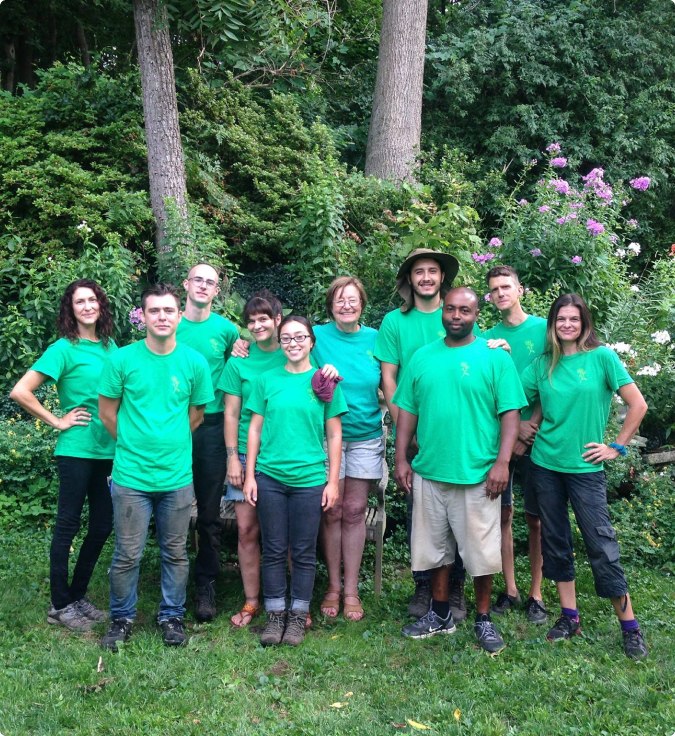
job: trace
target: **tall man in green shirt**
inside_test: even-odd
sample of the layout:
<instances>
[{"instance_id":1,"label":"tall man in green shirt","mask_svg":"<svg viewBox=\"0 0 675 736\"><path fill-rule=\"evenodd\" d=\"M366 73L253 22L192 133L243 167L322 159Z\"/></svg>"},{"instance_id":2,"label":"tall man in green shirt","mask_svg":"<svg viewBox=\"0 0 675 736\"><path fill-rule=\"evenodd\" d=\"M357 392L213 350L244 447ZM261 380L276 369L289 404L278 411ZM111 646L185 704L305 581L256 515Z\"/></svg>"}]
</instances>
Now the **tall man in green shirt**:
<instances>
[{"instance_id":1,"label":"tall man in green shirt","mask_svg":"<svg viewBox=\"0 0 675 736\"><path fill-rule=\"evenodd\" d=\"M511 454L518 435L521 408L527 405L515 366L506 351L489 349L486 341L472 334L478 314L478 302L476 293L464 286L450 290L443 301L443 320L446 336L418 350L408 365L392 401L398 408L395 478L400 487L414 496L412 539L412 569L430 569L433 599L428 614L402 629L403 636L418 638L454 633L455 627L449 601L449 572L458 549L468 571L474 579L477 615L474 627L480 645L492 654L505 646L489 615L493 574L501 570L500 510L495 501L508 485ZM416 431L420 448L411 468L406 452Z\"/></svg>"},{"instance_id":2,"label":"tall man in green shirt","mask_svg":"<svg viewBox=\"0 0 675 736\"><path fill-rule=\"evenodd\" d=\"M501 495L502 560L505 589L490 610L499 615L520 602L515 576L512 526L513 510L513 481L517 474L522 490L525 514L529 530L529 551L531 571L531 585L525 606L528 620L532 623L542 624L546 622L546 613L541 594L542 571L541 528L537 498L527 479L530 462L530 450L539 429L540 407L530 406L521 413L521 421L518 441L515 446L508 489ZM501 313L501 321L496 326L484 332L483 337L501 345L508 344L515 365L519 375L545 350L547 320L526 314L522 308L520 300L524 292L517 273L511 266L499 265L489 270L486 276L491 301ZM533 419L533 409L538 413Z\"/></svg>"},{"instance_id":3,"label":"tall man in green shirt","mask_svg":"<svg viewBox=\"0 0 675 736\"><path fill-rule=\"evenodd\" d=\"M186 542L194 493L191 461L192 433L202 421L204 408L214 398L207 362L198 352L176 342L175 332L181 317L179 294L173 285L160 283L146 290L141 301L147 332L146 338L122 348L111 355L106 363L98 387L100 420L116 442L111 489L114 515L115 547L110 570L110 628L101 641L102 648L114 650L129 637L136 612L138 575L150 519L154 515L161 558L161 601L157 620L164 633L164 643L173 647L187 642L183 623L184 607L189 570Z\"/></svg>"},{"instance_id":4,"label":"tall man in green shirt","mask_svg":"<svg viewBox=\"0 0 675 736\"><path fill-rule=\"evenodd\" d=\"M211 265L201 263L192 267L183 283L187 295L185 309L176 333L177 341L194 349L205 358L209 366L215 398L207 404L203 422L193 434L192 464L195 496L197 501L197 527L199 538L199 547L194 566L195 588L195 616L198 621L209 621L216 616L215 582L220 568L221 527L220 508L227 468L227 458L224 437L224 418L223 391L217 387L235 341L238 337L237 328L229 320L212 312L212 303L219 291L219 274Z\"/></svg>"}]
</instances>

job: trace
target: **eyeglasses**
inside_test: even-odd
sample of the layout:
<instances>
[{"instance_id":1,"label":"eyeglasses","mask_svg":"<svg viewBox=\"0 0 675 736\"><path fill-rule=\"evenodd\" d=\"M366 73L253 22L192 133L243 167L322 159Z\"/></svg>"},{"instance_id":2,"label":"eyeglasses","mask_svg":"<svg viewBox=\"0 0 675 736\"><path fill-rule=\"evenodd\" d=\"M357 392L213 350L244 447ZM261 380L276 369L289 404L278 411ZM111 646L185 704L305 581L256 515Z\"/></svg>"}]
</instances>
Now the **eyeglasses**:
<instances>
[{"instance_id":1,"label":"eyeglasses","mask_svg":"<svg viewBox=\"0 0 675 736\"><path fill-rule=\"evenodd\" d=\"M345 306L353 307L357 307L362 301L358 298L352 298L348 299L338 299L333 302L336 307L341 308Z\"/></svg>"},{"instance_id":2,"label":"eyeglasses","mask_svg":"<svg viewBox=\"0 0 675 736\"><path fill-rule=\"evenodd\" d=\"M285 335L280 337L279 342L283 345L289 345L294 340L297 344L301 344L310 336L307 334L303 334L305 335L289 336Z\"/></svg>"},{"instance_id":3,"label":"eyeglasses","mask_svg":"<svg viewBox=\"0 0 675 736\"><path fill-rule=\"evenodd\" d=\"M201 277L197 276L198 277L192 277L188 278L188 281L193 281L196 286L206 285L208 288L212 288L217 285L217 281L210 279L205 279Z\"/></svg>"}]
</instances>

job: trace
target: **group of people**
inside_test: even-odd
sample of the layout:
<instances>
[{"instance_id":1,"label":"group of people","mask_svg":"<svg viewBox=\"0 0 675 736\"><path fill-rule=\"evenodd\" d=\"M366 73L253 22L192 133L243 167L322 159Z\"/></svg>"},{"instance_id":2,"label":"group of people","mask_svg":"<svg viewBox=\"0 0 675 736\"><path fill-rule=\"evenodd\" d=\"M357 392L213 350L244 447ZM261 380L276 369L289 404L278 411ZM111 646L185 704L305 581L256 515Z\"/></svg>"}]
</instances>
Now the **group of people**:
<instances>
[{"instance_id":1,"label":"group of people","mask_svg":"<svg viewBox=\"0 0 675 736\"><path fill-rule=\"evenodd\" d=\"M368 298L358 278L336 278L326 293L327 323L313 327L304 316L283 314L278 298L265 289L250 296L242 316L252 341L243 341L233 323L211 311L221 276L210 264L195 264L184 281L185 307L172 284L151 285L141 296L147 337L118 350L113 340L109 302L99 284L83 278L68 285L57 318L60 337L16 384L11 395L25 410L59 430L56 452L60 485L57 516L50 555L51 604L47 621L82 631L111 618L101 646L114 650L129 637L136 613L139 565L152 515L161 557L161 600L157 619L167 646L186 643L184 620L189 568L186 539L195 497L199 548L194 565L195 619L207 622L216 616L216 585L220 556L220 497L234 501L245 602L230 622L245 627L260 613L261 599L268 618L260 639L263 645L300 644L309 625L319 541L326 560L329 584L319 608L325 616L359 621L364 615L358 584L365 537L365 513L369 490L382 478L384 463L383 419L377 391L381 387L395 430L395 479L407 493L409 540L415 589L408 611L416 620L402 629L403 636L415 639L454 632L467 613L463 587L466 570L473 577L477 612L474 627L479 644L493 654L505 645L491 618L521 603L515 579L511 528L514 478L522 489L529 532L531 585L525 606L529 622L543 625L548 619L541 592L542 575L556 581L562 612L547 634L549 640L567 639L580 632L568 501L583 536L599 596L610 598L620 621L626 654L641 659L648 651L635 618L607 506L603 463L624 454L648 407L616 354L599 344L586 303L575 293L558 297L545 320L525 314L519 301L524 291L513 268L498 265L487 274L489 292L502 321L482 335L476 324L480 304L472 289L451 286L460 266L453 256L422 248L411 252L400 267L396 284L404 305L386 315L378 332L360 323ZM95 607L85 594L96 563L113 526L116 540L110 571L110 614ZM617 392L629 408L620 433L609 446L603 442L613 392ZM55 381L64 416L56 418L34 395L44 381ZM87 499L90 523L70 580L68 570L69 553ZM493 575L504 572L505 589L491 606Z\"/></svg>"}]
</instances>

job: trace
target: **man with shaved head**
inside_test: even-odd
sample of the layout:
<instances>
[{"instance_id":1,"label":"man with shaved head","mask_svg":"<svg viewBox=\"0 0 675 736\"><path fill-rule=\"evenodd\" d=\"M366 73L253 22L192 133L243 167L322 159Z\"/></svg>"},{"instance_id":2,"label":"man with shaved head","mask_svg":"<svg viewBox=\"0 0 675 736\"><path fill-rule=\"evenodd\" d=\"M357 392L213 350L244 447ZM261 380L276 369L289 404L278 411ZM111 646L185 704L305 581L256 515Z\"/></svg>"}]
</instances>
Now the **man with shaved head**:
<instances>
[{"instance_id":1,"label":"man with shaved head","mask_svg":"<svg viewBox=\"0 0 675 736\"><path fill-rule=\"evenodd\" d=\"M393 398L398 410L395 464L395 478L400 487L414 496L412 531L412 568L431 570L432 601L430 611L416 622L402 628L403 636L421 638L456 631L449 605L449 573L458 548L467 570L474 579L477 614L474 626L479 643L489 653L499 652L505 645L489 616L493 575L501 570L500 506L496 501L508 485L509 463L519 430L521 408L527 405L516 369L510 356L502 350L491 350L484 339L472 334L479 311L477 295L469 288L459 287L449 290L443 301L442 320L445 336L418 350L411 359ZM411 466L406 456L406 450L415 431L420 449Z\"/></svg>"},{"instance_id":2,"label":"man with shaved head","mask_svg":"<svg viewBox=\"0 0 675 736\"><path fill-rule=\"evenodd\" d=\"M195 496L197 501L199 546L194 569L196 590L195 595L195 616L198 621L209 621L216 616L215 585L220 565L220 540L221 534L220 505L226 473L227 459L224 438L224 418L223 393L217 386L238 333L234 324L225 318L212 312L212 302L219 292L219 272L209 264L199 263L191 268L183 284L187 295L185 309L176 334L177 341L194 349L205 357L209 365L215 398L206 407L203 424L193 433L193 471Z\"/></svg>"}]
</instances>

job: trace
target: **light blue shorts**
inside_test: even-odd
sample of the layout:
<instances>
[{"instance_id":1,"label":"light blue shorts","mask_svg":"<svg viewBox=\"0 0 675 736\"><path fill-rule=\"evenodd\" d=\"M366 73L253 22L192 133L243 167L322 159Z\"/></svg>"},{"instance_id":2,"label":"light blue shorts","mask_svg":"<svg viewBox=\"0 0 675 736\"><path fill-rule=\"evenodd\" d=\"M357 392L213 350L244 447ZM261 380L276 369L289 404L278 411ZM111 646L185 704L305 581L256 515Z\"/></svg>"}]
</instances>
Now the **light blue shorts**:
<instances>
[{"instance_id":1,"label":"light blue shorts","mask_svg":"<svg viewBox=\"0 0 675 736\"><path fill-rule=\"evenodd\" d=\"M228 483L224 497L226 501L244 502L246 500L242 489L237 488ZM242 453L238 453L238 457L245 473L246 468L246 455Z\"/></svg>"}]
</instances>

